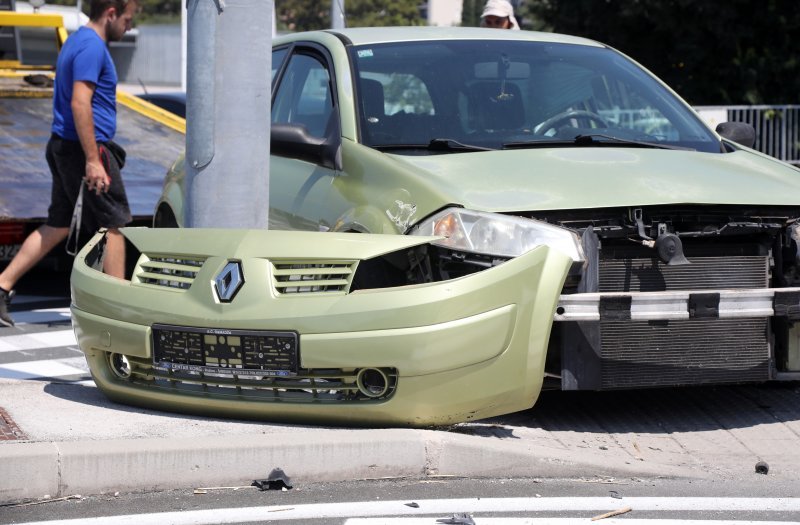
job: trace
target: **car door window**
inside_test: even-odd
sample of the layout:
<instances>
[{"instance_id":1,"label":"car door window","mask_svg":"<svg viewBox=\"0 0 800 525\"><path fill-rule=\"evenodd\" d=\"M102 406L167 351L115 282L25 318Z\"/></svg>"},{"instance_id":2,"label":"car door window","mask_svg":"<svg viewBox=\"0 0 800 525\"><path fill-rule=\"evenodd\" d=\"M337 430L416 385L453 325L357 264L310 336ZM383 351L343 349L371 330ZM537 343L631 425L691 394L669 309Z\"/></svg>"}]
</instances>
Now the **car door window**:
<instances>
[{"instance_id":1,"label":"car door window","mask_svg":"<svg viewBox=\"0 0 800 525\"><path fill-rule=\"evenodd\" d=\"M271 80L274 84L276 74L282 63L288 51L288 47L283 49L273 50L272 54L271 65Z\"/></svg>"},{"instance_id":2,"label":"car door window","mask_svg":"<svg viewBox=\"0 0 800 525\"><path fill-rule=\"evenodd\" d=\"M291 124L304 126L309 134L315 137L324 137L328 126L334 112L331 90L330 74L324 63L318 58L309 54L298 53L290 57L277 90L272 110L272 124Z\"/></svg>"}]
</instances>

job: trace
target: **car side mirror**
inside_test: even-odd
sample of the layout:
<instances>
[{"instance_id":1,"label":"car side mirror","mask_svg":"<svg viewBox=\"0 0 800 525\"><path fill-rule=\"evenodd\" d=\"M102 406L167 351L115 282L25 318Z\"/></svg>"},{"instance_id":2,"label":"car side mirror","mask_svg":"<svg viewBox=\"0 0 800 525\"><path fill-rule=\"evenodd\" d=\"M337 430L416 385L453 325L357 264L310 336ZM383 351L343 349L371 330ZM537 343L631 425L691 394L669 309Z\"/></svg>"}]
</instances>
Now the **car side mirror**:
<instances>
[{"instance_id":1,"label":"car side mirror","mask_svg":"<svg viewBox=\"0 0 800 525\"><path fill-rule=\"evenodd\" d=\"M755 131L753 126L749 124L740 122L722 122L716 128L716 132L722 137L750 148L754 147L755 139Z\"/></svg>"},{"instance_id":2,"label":"car side mirror","mask_svg":"<svg viewBox=\"0 0 800 525\"><path fill-rule=\"evenodd\" d=\"M334 125L330 125L324 138L312 136L304 125L290 124L271 124L271 152L277 155L307 161L338 171L342 171L341 148L341 140L337 118Z\"/></svg>"}]
</instances>

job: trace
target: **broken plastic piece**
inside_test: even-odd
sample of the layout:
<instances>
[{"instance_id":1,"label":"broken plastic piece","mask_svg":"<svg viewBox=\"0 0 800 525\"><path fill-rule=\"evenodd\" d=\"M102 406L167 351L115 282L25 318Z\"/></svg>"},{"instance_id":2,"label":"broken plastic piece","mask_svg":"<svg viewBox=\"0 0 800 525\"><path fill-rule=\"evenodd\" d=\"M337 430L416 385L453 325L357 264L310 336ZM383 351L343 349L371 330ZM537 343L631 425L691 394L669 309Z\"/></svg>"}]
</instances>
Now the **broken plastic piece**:
<instances>
[{"instance_id":1,"label":"broken plastic piece","mask_svg":"<svg viewBox=\"0 0 800 525\"><path fill-rule=\"evenodd\" d=\"M436 520L437 523L447 524L468 525L475 525L474 521L470 515L466 513L454 513L451 517L447 518L441 518Z\"/></svg>"},{"instance_id":2,"label":"broken plastic piece","mask_svg":"<svg viewBox=\"0 0 800 525\"><path fill-rule=\"evenodd\" d=\"M405 503L406 506L414 508L419 508L419 504L415 502L411 502L409 503Z\"/></svg>"},{"instance_id":3,"label":"broken plastic piece","mask_svg":"<svg viewBox=\"0 0 800 525\"><path fill-rule=\"evenodd\" d=\"M756 463L755 468L755 472L760 474L764 474L764 475L768 474L769 468L768 464L764 461L760 461Z\"/></svg>"},{"instance_id":4,"label":"broken plastic piece","mask_svg":"<svg viewBox=\"0 0 800 525\"><path fill-rule=\"evenodd\" d=\"M289 477L285 474L283 470L279 468L274 468L266 479L254 480L251 485L258 487L261 491L272 490L292 489L292 485Z\"/></svg>"}]
</instances>

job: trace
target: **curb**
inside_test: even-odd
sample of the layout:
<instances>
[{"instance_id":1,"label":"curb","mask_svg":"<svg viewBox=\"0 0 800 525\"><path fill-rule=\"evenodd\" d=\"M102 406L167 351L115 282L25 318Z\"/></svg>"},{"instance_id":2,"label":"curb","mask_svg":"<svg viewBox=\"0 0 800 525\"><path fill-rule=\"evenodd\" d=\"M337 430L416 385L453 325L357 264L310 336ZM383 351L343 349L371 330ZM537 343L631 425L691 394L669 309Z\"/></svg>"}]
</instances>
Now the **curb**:
<instances>
[{"instance_id":1,"label":"curb","mask_svg":"<svg viewBox=\"0 0 800 525\"><path fill-rule=\"evenodd\" d=\"M31 443L6 443L0 446L0 503L43 497L61 497L74 494L89 495L110 492L142 492L197 487L249 485L253 480L266 478L273 468L281 467L294 483L386 478L463 477L524 477L563 478L593 476L635 477L660 476L683 478L703 478L705 473L697 469L669 465L625 462L624 458L599 460L591 453L548 448L523 442L509 442L489 438L411 429L377 429L373 430L327 431L292 434L237 435L190 438L128 439L93 441Z\"/></svg>"}]
</instances>

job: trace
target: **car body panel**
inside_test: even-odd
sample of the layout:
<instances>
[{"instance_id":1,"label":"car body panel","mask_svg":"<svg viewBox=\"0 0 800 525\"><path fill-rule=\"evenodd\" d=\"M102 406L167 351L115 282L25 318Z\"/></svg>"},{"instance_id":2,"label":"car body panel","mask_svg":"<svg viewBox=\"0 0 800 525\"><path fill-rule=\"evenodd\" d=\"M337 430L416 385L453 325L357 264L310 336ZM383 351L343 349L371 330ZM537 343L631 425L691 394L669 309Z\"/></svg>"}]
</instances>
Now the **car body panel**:
<instances>
[{"instance_id":1,"label":"car body panel","mask_svg":"<svg viewBox=\"0 0 800 525\"><path fill-rule=\"evenodd\" d=\"M464 153L455 153L444 156L412 156L390 155L410 173L425 179L448 195L456 202L468 208L501 212L528 210L550 210L685 203L793 205L800 190L800 170L774 159L759 157L744 151L715 156L697 152L622 148L560 148ZM502 165L503 184L498 187L496 179L485 176L497 165Z\"/></svg>"}]
</instances>

